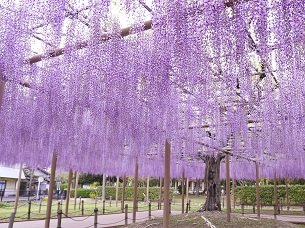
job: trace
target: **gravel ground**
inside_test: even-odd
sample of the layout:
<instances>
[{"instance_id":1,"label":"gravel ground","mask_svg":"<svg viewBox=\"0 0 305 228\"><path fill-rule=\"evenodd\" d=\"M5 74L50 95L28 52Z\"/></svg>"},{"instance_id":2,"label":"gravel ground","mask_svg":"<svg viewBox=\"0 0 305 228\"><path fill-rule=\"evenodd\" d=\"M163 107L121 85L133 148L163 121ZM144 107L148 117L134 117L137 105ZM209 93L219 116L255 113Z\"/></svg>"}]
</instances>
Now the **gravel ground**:
<instances>
[{"instance_id":1,"label":"gravel ground","mask_svg":"<svg viewBox=\"0 0 305 228\"><path fill-rule=\"evenodd\" d=\"M170 227L181 227L179 228L196 227L206 228L211 227L207 223L202 217L202 216L208 220L213 225L220 228L227 227L236 227L253 228L260 227L273 228L271 227L278 228L299 228L300 226L289 223L271 219L256 219L244 217L241 215L235 214L231 214L231 223L226 222L226 213L222 212L202 212L204 213L192 212L194 213L176 215L170 217ZM137 223L127 227L149 228L158 227L162 227L162 217L157 219L153 219L142 223Z\"/></svg>"}]
</instances>

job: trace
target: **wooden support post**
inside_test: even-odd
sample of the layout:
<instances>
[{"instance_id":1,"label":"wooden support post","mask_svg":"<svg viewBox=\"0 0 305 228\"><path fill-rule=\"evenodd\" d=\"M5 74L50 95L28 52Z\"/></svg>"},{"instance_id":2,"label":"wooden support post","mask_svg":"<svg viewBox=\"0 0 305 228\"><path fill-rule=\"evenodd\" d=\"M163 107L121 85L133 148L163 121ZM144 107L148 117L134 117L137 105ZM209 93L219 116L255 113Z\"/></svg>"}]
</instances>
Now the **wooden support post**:
<instances>
[{"instance_id":1,"label":"wooden support post","mask_svg":"<svg viewBox=\"0 0 305 228\"><path fill-rule=\"evenodd\" d=\"M289 194L288 187L288 179L286 176L285 180L286 190L286 203L287 211L289 211L289 196L288 192Z\"/></svg>"},{"instance_id":2,"label":"wooden support post","mask_svg":"<svg viewBox=\"0 0 305 228\"><path fill-rule=\"evenodd\" d=\"M125 207L124 211L125 209L125 226L129 225L128 224L128 204L126 204Z\"/></svg>"},{"instance_id":3,"label":"wooden support post","mask_svg":"<svg viewBox=\"0 0 305 228\"><path fill-rule=\"evenodd\" d=\"M52 160L51 170L49 186L48 198L47 205L46 215L45 224L45 228L49 228L50 224L51 212L52 205L53 195L54 184L56 167L57 157L56 153L54 151L53 155Z\"/></svg>"},{"instance_id":4,"label":"wooden support post","mask_svg":"<svg viewBox=\"0 0 305 228\"><path fill-rule=\"evenodd\" d=\"M14 212L16 215L19 199L20 189L21 183L21 181L22 169L23 171L22 166L24 165L20 164L19 170L18 181L17 179L16 193L14 207Z\"/></svg>"},{"instance_id":5,"label":"wooden support post","mask_svg":"<svg viewBox=\"0 0 305 228\"><path fill-rule=\"evenodd\" d=\"M184 191L185 183L185 174L183 169L182 176L182 184L181 182L182 190L182 205L181 212L184 213L184 197L185 195Z\"/></svg>"},{"instance_id":6,"label":"wooden support post","mask_svg":"<svg viewBox=\"0 0 305 228\"><path fill-rule=\"evenodd\" d=\"M115 177L117 178L116 185L116 208L118 206L118 202L119 188L119 176Z\"/></svg>"},{"instance_id":7,"label":"wooden support post","mask_svg":"<svg viewBox=\"0 0 305 228\"><path fill-rule=\"evenodd\" d=\"M136 218L137 204L137 196L138 180L138 161L136 158L135 167L135 171L134 182L134 186L133 203L133 213L132 222L134 223L136 222Z\"/></svg>"},{"instance_id":8,"label":"wooden support post","mask_svg":"<svg viewBox=\"0 0 305 228\"><path fill-rule=\"evenodd\" d=\"M22 164L20 164L18 180L17 179L16 193L14 206L14 210L12 214L11 215L8 227L11 228L13 227L14 219L17 212L18 203L19 201L19 197L21 182L22 168ZM0 79L0 84L1 82L1 77ZM1 107L1 103L0 104ZM0 95L1 96L1 93ZM0 98L1 99L1 97ZM0 101L1 102L1 100Z\"/></svg>"},{"instance_id":9,"label":"wooden support post","mask_svg":"<svg viewBox=\"0 0 305 228\"><path fill-rule=\"evenodd\" d=\"M232 188L233 202L233 208L237 207L236 206L235 190L235 178L232 178Z\"/></svg>"},{"instance_id":10,"label":"wooden support post","mask_svg":"<svg viewBox=\"0 0 305 228\"><path fill-rule=\"evenodd\" d=\"M274 213L275 217L276 217L278 209L278 202L277 191L276 176L276 172L274 172L274 203L275 201L274 208Z\"/></svg>"},{"instance_id":11,"label":"wooden support post","mask_svg":"<svg viewBox=\"0 0 305 228\"><path fill-rule=\"evenodd\" d=\"M72 180L73 172L70 168L69 172L68 181L68 185L66 197L66 202L65 215L68 216L69 209L69 205L70 195Z\"/></svg>"},{"instance_id":12,"label":"wooden support post","mask_svg":"<svg viewBox=\"0 0 305 228\"><path fill-rule=\"evenodd\" d=\"M124 206L125 197L126 183L126 176L124 176L123 180L122 195L122 196L121 211L124 212L124 210L125 204Z\"/></svg>"},{"instance_id":13,"label":"wooden support post","mask_svg":"<svg viewBox=\"0 0 305 228\"><path fill-rule=\"evenodd\" d=\"M189 201L189 178L187 178L186 183L186 199L188 203Z\"/></svg>"},{"instance_id":14,"label":"wooden support post","mask_svg":"<svg viewBox=\"0 0 305 228\"><path fill-rule=\"evenodd\" d=\"M107 174L103 173L103 179L102 194L102 200L106 200L106 175Z\"/></svg>"},{"instance_id":15,"label":"wooden support post","mask_svg":"<svg viewBox=\"0 0 305 228\"><path fill-rule=\"evenodd\" d=\"M74 201L74 210L76 210L77 198L78 183L79 179L79 172L75 172L76 174L75 182L75 186Z\"/></svg>"},{"instance_id":16,"label":"wooden support post","mask_svg":"<svg viewBox=\"0 0 305 228\"><path fill-rule=\"evenodd\" d=\"M149 185L150 177L147 177L147 185L146 198L146 202L149 203Z\"/></svg>"},{"instance_id":17,"label":"wooden support post","mask_svg":"<svg viewBox=\"0 0 305 228\"><path fill-rule=\"evenodd\" d=\"M256 172L256 194L257 210L257 217L260 218L260 197L259 182L259 169L258 164L259 163L255 162Z\"/></svg>"},{"instance_id":18,"label":"wooden support post","mask_svg":"<svg viewBox=\"0 0 305 228\"><path fill-rule=\"evenodd\" d=\"M162 184L163 180L161 176L160 178L160 187L159 202L160 208L159 208L161 211L162 207Z\"/></svg>"},{"instance_id":19,"label":"wooden support post","mask_svg":"<svg viewBox=\"0 0 305 228\"><path fill-rule=\"evenodd\" d=\"M5 85L5 81L2 80L2 75L0 71L0 109L2 105L3 95L4 97Z\"/></svg>"},{"instance_id":20,"label":"wooden support post","mask_svg":"<svg viewBox=\"0 0 305 228\"><path fill-rule=\"evenodd\" d=\"M230 214L231 210L230 199L230 163L229 156L228 152L225 156L226 162L226 199L227 215L227 222L230 222Z\"/></svg>"},{"instance_id":21,"label":"wooden support post","mask_svg":"<svg viewBox=\"0 0 305 228\"><path fill-rule=\"evenodd\" d=\"M165 150L164 169L164 200L163 219L163 228L168 228L169 226L169 220L170 206L169 202L170 192L170 144L169 144L166 139L165 146Z\"/></svg>"}]
</instances>

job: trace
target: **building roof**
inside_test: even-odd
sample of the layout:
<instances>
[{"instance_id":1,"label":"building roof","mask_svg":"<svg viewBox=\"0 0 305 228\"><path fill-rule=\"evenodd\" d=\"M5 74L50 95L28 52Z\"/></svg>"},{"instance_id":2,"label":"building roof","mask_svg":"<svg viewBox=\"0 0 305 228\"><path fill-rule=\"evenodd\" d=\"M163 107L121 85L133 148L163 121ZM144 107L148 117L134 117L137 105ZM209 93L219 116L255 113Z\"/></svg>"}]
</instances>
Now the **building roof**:
<instances>
[{"instance_id":1,"label":"building roof","mask_svg":"<svg viewBox=\"0 0 305 228\"><path fill-rule=\"evenodd\" d=\"M19 168L18 166L14 166L10 167L0 165L0 178L7 178L18 179L19 173ZM26 179L23 171L22 170L21 179Z\"/></svg>"}]
</instances>

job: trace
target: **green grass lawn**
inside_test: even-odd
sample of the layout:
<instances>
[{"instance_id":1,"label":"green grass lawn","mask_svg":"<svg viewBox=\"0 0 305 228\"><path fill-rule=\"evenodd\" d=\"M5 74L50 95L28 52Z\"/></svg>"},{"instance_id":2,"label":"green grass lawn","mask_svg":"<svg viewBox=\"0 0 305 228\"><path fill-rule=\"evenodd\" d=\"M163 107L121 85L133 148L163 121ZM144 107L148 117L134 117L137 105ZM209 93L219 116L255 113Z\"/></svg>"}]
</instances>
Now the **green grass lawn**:
<instances>
[{"instance_id":1,"label":"green grass lawn","mask_svg":"<svg viewBox=\"0 0 305 228\"><path fill-rule=\"evenodd\" d=\"M73 216L78 216L87 215L92 215L96 206L99 214L103 214L103 204L100 200L95 203L95 201L90 199L85 199L84 202L83 213L82 211L82 207L78 200L74 211L74 201L75 200L71 199L69 205L69 211L68 216L72 217ZM39 205L40 201L31 201L31 209L30 218L31 220L38 219L44 219L46 214L47 202L42 202L41 206ZM29 204L25 201L20 201L15 218L15 221L28 220L28 216ZM14 207L14 203L9 203L4 206L0 206L0 222L8 222L10 216L13 211ZM121 213L121 202L116 206L115 200L111 202L107 201L105 203L104 212L105 214L114 213ZM66 203L65 201L59 202L61 201L53 201L52 208L51 217L57 217L57 212L59 207L62 208L63 213L65 213ZM138 211L148 211L148 205L139 201L138 206ZM128 204L128 211L132 211L133 203L129 201L126 201L125 204ZM153 210L157 210L157 203L153 203L151 209ZM60 203L60 205L57 204Z\"/></svg>"}]
</instances>

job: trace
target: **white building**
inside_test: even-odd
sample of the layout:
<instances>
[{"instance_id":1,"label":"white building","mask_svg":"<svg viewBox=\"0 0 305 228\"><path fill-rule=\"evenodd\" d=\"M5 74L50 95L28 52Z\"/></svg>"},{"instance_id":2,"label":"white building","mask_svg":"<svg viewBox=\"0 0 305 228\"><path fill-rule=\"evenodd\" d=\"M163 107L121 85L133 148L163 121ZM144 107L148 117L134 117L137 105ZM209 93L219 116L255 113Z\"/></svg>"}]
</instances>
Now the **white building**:
<instances>
[{"instance_id":1,"label":"white building","mask_svg":"<svg viewBox=\"0 0 305 228\"><path fill-rule=\"evenodd\" d=\"M15 196L16 194L17 183L19 174L19 166L11 167L4 166L0 165L0 198L10 196ZM24 180L26 179L23 171L22 170L21 179Z\"/></svg>"}]
</instances>

